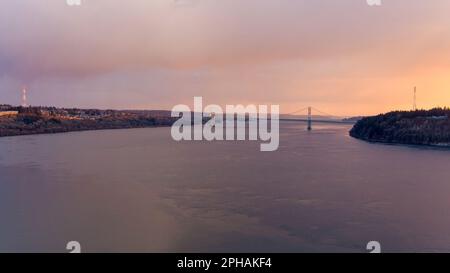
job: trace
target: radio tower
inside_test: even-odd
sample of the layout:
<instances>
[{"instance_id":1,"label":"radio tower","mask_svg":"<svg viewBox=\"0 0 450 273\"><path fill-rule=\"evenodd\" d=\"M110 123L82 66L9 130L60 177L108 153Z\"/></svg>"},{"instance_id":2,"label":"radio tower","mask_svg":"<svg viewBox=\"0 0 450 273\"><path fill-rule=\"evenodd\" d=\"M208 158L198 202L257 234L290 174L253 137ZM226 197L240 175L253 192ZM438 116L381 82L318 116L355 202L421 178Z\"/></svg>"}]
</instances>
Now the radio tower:
<instances>
[{"instance_id":1,"label":"radio tower","mask_svg":"<svg viewBox=\"0 0 450 273\"><path fill-rule=\"evenodd\" d=\"M23 87L22 92L22 107L28 107L27 100L27 91L26 87Z\"/></svg>"},{"instance_id":2,"label":"radio tower","mask_svg":"<svg viewBox=\"0 0 450 273\"><path fill-rule=\"evenodd\" d=\"M414 94L413 107L413 111L416 111L417 109L417 90L415 86L414 88Z\"/></svg>"}]
</instances>

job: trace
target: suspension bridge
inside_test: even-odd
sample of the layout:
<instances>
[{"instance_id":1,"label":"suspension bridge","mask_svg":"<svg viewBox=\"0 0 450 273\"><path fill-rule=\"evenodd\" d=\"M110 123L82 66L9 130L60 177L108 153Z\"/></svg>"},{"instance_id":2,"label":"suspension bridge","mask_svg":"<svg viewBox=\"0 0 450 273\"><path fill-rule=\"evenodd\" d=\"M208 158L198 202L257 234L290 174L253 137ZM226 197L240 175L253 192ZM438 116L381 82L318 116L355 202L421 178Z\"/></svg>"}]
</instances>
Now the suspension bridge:
<instances>
[{"instance_id":1,"label":"suspension bridge","mask_svg":"<svg viewBox=\"0 0 450 273\"><path fill-rule=\"evenodd\" d=\"M325 112L313 107L309 106L286 114L284 114L280 117L280 121L303 122L307 122L307 130L312 130L313 123L323 123L354 124L355 121L342 118ZM313 115L316 111L319 115Z\"/></svg>"}]
</instances>

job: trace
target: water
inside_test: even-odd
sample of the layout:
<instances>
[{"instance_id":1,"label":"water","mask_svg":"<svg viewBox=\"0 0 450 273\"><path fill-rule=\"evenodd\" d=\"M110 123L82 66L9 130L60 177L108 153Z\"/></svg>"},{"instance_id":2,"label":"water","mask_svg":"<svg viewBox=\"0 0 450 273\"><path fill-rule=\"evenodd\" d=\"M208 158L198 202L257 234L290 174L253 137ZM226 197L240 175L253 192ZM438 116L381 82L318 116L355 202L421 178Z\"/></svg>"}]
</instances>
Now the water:
<instances>
[{"instance_id":1,"label":"water","mask_svg":"<svg viewBox=\"0 0 450 273\"><path fill-rule=\"evenodd\" d=\"M305 123L282 123L279 151L266 153L259 152L259 142L172 142L169 128L159 128L82 132L63 134L0 138L0 252L66 252L65 247L68 241L80 241L83 252L346 252L365 252L366 243L375 239L381 243L383 251L418 251L423 252L450 251L450 151L372 144L350 138L347 133L350 128L346 125L315 125L313 132L307 132Z\"/></svg>"}]
</instances>

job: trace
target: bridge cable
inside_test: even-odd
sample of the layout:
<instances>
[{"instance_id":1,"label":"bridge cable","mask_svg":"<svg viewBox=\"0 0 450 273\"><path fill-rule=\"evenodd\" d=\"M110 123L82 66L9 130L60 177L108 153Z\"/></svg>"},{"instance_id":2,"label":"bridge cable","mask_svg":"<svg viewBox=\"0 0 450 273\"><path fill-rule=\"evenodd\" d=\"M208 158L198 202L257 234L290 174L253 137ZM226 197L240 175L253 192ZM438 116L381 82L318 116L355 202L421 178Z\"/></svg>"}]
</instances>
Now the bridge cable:
<instances>
[{"instance_id":1,"label":"bridge cable","mask_svg":"<svg viewBox=\"0 0 450 273\"><path fill-rule=\"evenodd\" d=\"M296 111L285 114L286 115L291 115L301 112L305 111L309 108L307 107Z\"/></svg>"}]
</instances>

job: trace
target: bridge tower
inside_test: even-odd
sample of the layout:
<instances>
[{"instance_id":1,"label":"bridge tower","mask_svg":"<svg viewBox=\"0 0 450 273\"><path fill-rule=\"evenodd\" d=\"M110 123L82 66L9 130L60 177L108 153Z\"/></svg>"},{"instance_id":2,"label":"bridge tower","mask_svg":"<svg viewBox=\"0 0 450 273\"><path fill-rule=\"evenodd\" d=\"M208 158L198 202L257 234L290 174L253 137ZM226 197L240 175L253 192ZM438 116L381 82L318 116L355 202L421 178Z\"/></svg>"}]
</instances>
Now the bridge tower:
<instances>
[{"instance_id":1,"label":"bridge tower","mask_svg":"<svg viewBox=\"0 0 450 273\"><path fill-rule=\"evenodd\" d=\"M308 107L308 125L307 130L310 131L312 130L312 107Z\"/></svg>"}]
</instances>

